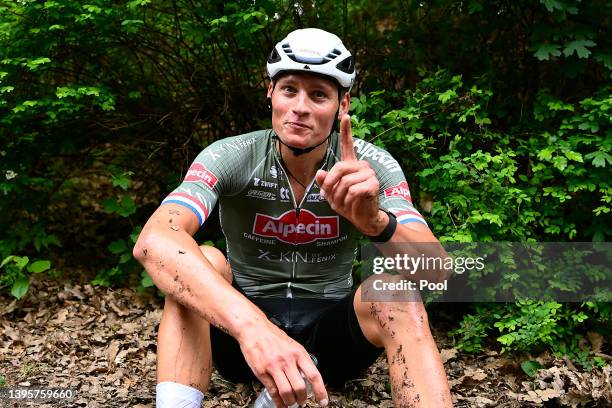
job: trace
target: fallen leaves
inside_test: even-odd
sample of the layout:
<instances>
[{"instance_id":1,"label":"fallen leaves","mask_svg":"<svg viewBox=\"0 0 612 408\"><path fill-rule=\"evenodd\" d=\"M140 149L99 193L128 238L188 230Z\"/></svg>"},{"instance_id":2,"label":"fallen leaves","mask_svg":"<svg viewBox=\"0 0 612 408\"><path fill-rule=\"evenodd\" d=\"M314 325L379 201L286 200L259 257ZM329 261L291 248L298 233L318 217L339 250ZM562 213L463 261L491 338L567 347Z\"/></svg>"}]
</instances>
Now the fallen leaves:
<instances>
[{"instance_id":1,"label":"fallen leaves","mask_svg":"<svg viewBox=\"0 0 612 408\"><path fill-rule=\"evenodd\" d=\"M20 302L0 295L0 374L5 377L7 386L26 384L33 386L76 388L78 397L70 406L94 408L132 407L137 408L151 407L154 403L157 328L161 317L161 301L141 298L132 291L124 289L114 291L85 285L53 285L33 279L31 291ZM580 372L561 359L556 359L547 353L529 358L547 367L536 371L532 379L522 372L518 361L493 350L484 350L480 355L467 355L456 350L447 338L437 335L436 339L447 373L455 407L538 407L551 402L564 406L577 407L588 403L599 406L612 406L612 391L610 387L610 366L590 372ZM361 378L347 382L342 389L329 389L330 407L393 408L386 360L381 356ZM261 389L261 384L232 384L214 372L202 407L249 407ZM605 339L596 333L587 333L588 343L593 354L605 350ZM311 398L306 406L317 406ZM58 407L57 403L41 406Z\"/></svg>"}]
</instances>

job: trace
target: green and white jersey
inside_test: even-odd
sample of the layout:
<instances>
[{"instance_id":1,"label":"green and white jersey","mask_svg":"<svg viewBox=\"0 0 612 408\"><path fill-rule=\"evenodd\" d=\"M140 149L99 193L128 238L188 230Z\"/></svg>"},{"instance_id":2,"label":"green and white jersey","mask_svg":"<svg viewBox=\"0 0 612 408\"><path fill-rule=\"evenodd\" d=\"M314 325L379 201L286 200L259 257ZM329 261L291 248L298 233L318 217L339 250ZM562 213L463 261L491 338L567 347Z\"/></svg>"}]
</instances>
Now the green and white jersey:
<instances>
[{"instance_id":1,"label":"green and white jersey","mask_svg":"<svg viewBox=\"0 0 612 408\"><path fill-rule=\"evenodd\" d=\"M352 267L361 233L347 220L333 211L322 196L315 180L309 185L301 202L296 202L285 170L275 146L275 136L272 130L262 130L217 141L204 149L193 162L183 181L163 202L181 204L194 212L202 226L218 201L222 229L227 241L227 253L235 281L249 297L287 297L339 299L349 294L352 286ZM387 152L361 139L353 139L357 159L367 160L375 172L380 183L379 206L395 214L399 223L419 222L427 224L412 204L408 185L397 161ZM330 138L330 145L321 169L328 170L341 158L339 135L335 132Z\"/></svg>"}]
</instances>

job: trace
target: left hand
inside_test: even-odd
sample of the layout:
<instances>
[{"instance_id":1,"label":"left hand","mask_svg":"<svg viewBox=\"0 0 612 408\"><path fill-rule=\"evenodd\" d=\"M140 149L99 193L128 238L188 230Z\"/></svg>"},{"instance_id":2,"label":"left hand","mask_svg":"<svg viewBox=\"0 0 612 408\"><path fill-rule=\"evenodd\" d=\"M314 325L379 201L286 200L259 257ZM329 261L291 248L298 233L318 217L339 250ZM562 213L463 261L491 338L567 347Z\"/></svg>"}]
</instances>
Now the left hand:
<instances>
[{"instance_id":1,"label":"left hand","mask_svg":"<svg viewBox=\"0 0 612 408\"><path fill-rule=\"evenodd\" d=\"M316 180L320 187L323 194L333 210L348 220L365 235L378 235L384 227L386 214L379 211L378 197L379 191L379 182L374 171L366 160L357 160L353 144L350 118L349 114L343 114L341 121L340 128L341 160L335 164L329 172L319 170L316 175Z\"/></svg>"}]
</instances>

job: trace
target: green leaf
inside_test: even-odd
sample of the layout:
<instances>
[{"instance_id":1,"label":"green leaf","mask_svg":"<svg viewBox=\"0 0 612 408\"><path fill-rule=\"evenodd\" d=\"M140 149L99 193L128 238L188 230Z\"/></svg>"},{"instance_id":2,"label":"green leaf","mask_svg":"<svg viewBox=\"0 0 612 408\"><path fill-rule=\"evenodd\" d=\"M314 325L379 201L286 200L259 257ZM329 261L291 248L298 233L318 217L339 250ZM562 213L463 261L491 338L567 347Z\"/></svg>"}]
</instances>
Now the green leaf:
<instances>
[{"instance_id":1,"label":"green leaf","mask_svg":"<svg viewBox=\"0 0 612 408\"><path fill-rule=\"evenodd\" d=\"M452 98L456 97L457 95L455 91L451 89L450 89L446 91L440 94L439 93L438 100L441 101L443 103L445 103Z\"/></svg>"},{"instance_id":2,"label":"green leaf","mask_svg":"<svg viewBox=\"0 0 612 408\"><path fill-rule=\"evenodd\" d=\"M592 52L586 47L591 47L596 45L596 43L590 40L576 40L567 44L563 52L566 57L571 56L575 51L579 58L587 58Z\"/></svg>"},{"instance_id":3,"label":"green leaf","mask_svg":"<svg viewBox=\"0 0 612 408\"><path fill-rule=\"evenodd\" d=\"M549 60L551 56L560 56L561 52L559 51L560 45L554 44L540 44L535 51L534 55L539 61L545 60Z\"/></svg>"},{"instance_id":4,"label":"green leaf","mask_svg":"<svg viewBox=\"0 0 612 408\"><path fill-rule=\"evenodd\" d=\"M112 213L116 212L120 210L119 204L115 198L109 198L102 201L102 204L104 208L104 211L108 213Z\"/></svg>"},{"instance_id":5,"label":"green leaf","mask_svg":"<svg viewBox=\"0 0 612 408\"><path fill-rule=\"evenodd\" d=\"M544 5L549 12L553 12L556 10L563 10L565 6L564 5L563 3L557 0L540 0L540 3Z\"/></svg>"},{"instance_id":6,"label":"green leaf","mask_svg":"<svg viewBox=\"0 0 612 408\"><path fill-rule=\"evenodd\" d=\"M610 156L607 152L601 151L596 151L585 155L586 160L587 159L593 159L592 164L596 167L606 167L606 161L611 164L612 164L612 156Z\"/></svg>"},{"instance_id":7,"label":"green leaf","mask_svg":"<svg viewBox=\"0 0 612 408\"><path fill-rule=\"evenodd\" d=\"M21 270L29 263L29 259L27 256L21 257L15 256L13 259L13 260L20 271Z\"/></svg>"},{"instance_id":8,"label":"green leaf","mask_svg":"<svg viewBox=\"0 0 612 408\"><path fill-rule=\"evenodd\" d=\"M138 238L141 231L142 231L142 227L140 226L136 226L130 235L130 239L133 244L135 244Z\"/></svg>"},{"instance_id":9,"label":"green leaf","mask_svg":"<svg viewBox=\"0 0 612 408\"><path fill-rule=\"evenodd\" d=\"M142 274L141 285L145 288L151 287L154 286L154 282L153 281L149 275L144 269L142 272Z\"/></svg>"},{"instance_id":10,"label":"green leaf","mask_svg":"<svg viewBox=\"0 0 612 408\"><path fill-rule=\"evenodd\" d=\"M563 154L569 159L577 162L581 162L582 164L583 160L582 156L580 153L572 151L567 151Z\"/></svg>"},{"instance_id":11,"label":"green leaf","mask_svg":"<svg viewBox=\"0 0 612 408\"><path fill-rule=\"evenodd\" d=\"M537 374L537 371L543 368L545 368L538 362L533 360L529 360L521 363L521 367L522 369L528 376L533 377Z\"/></svg>"},{"instance_id":12,"label":"green leaf","mask_svg":"<svg viewBox=\"0 0 612 408\"><path fill-rule=\"evenodd\" d=\"M13 284L11 288L11 293L15 298L20 299L27 293L29 286L30 279L28 275L21 274Z\"/></svg>"},{"instance_id":13,"label":"green leaf","mask_svg":"<svg viewBox=\"0 0 612 408\"><path fill-rule=\"evenodd\" d=\"M34 262L28 266L27 270L32 273L40 273L50 269L51 263L50 261L46 260L40 260Z\"/></svg>"},{"instance_id":14,"label":"green leaf","mask_svg":"<svg viewBox=\"0 0 612 408\"><path fill-rule=\"evenodd\" d=\"M125 172L124 172L113 174L111 175L112 181L112 185L118 187L119 187L124 190L127 190L129 186L130 180L128 176L134 175L133 174L133 172L129 171Z\"/></svg>"},{"instance_id":15,"label":"green leaf","mask_svg":"<svg viewBox=\"0 0 612 408\"><path fill-rule=\"evenodd\" d=\"M124 252L127 250L127 246L124 240L119 240L112 242L108 247L108 249L114 254L119 254Z\"/></svg>"},{"instance_id":16,"label":"green leaf","mask_svg":"<svg viewBox=\"0 0 612 408\"><path fill-rule=\"evenodd\" d=\"M126 252L121 255L118 263L121 264L125 263L131 260L132 259L132 255L130 252Z\"/></svg>"},{"instance_id":17,"label":"green leaf","mask_svg":"<svg viewBox=\"0 0 612 408\"><path fill-rule=\"evenodd\" d=\"M39 66L52 61L50 59L46 57L41 57L36 59L27 61L26 66L31 70L36 70Z\"/></svg>"},{"instance_id":18,"label":"green leaf","mask_svg":"<svg viewBox=\"0 0 612 408\"><path fill-rule=\"evenodd\" d=\"M144 21L142 20L124 20L123 22L122 20L121 26L134 25L144 24Z\"/></svg>"}]
</instances>

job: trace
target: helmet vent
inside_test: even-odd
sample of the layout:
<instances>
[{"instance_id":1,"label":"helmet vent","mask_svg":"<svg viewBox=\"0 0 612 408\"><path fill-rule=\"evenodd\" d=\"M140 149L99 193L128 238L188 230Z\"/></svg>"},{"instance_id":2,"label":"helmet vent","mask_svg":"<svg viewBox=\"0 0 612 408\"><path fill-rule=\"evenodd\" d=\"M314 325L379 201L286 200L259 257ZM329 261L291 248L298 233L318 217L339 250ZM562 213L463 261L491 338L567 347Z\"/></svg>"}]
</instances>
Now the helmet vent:
<instances>
[{"instance_id":1,"label":"helmet vent","mask_svg":"<svg viewBox=\"0 0 612 408\"><path fill-rule=\"evenodd\" d=\"M334 49L328 54L324 57L325 62L328 62L336 58L340 55L341 55L341 51Z\"/></svg>"},{"instance_id":2,"label":"helmet vent","mask_svg":"<svg viewBox=\"0 0 612 408\"><path fill-rule=\"evenodd\" d=\"M355 71L354 70L353 60L351 56L348 57L336 65L337 68L341 71L346 73L351 74Z\"/></svg>"},{"instance_id":3,"label":"helmet vent","mask_svg":"<svg viewBox=\"0 0 612 408\"><path fill-rule=\"evenodd\" d=\"M295 60L295 57L293 52L289 44L287 43L286 43L282 45L283 50L287 56L294 60Z\"/></svg>"},{"instance_id":4,"label":"helmet vent","mask_svg":"<svg viewBox=\"0 0 612 408\"><path fill-rule=\"evenodd\" d=\"M276 49L275 47L270 54L268 58L268 63L275 63L281 60L281 58Z\"/></svg>"}]
</instances>

